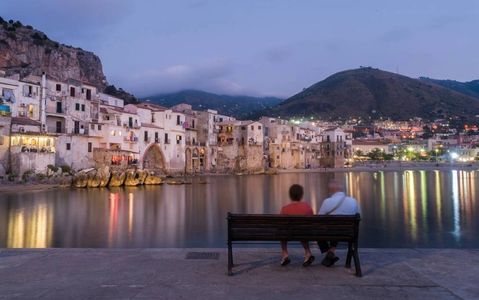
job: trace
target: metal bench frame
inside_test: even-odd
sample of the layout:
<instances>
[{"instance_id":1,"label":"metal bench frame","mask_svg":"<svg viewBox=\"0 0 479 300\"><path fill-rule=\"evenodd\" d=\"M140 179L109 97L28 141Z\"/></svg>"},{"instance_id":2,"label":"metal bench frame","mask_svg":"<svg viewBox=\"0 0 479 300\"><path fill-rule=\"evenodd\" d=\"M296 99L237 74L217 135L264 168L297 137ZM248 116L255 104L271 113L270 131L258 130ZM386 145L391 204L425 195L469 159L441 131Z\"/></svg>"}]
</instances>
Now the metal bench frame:
<instances>
[{"instance_id":1,"label":"metal bench frame","mask_svg":"<svg viewBox=\"0 0 479 300\"><path fill-rule=\"evenodd\" d=\"M233 253L232 248L233 242L258 241L331 241L344 242L348 243L348 249L345 267L350 269L351 265L351 259L354 258L356 276L361 277L362 275L359 258L358 249L359 224L361 219L359 214L343 216L296 216L274 215L236 214L228 213L227 217L228 227L228 275L233 275Z\"/></svg>"}]
</instances>

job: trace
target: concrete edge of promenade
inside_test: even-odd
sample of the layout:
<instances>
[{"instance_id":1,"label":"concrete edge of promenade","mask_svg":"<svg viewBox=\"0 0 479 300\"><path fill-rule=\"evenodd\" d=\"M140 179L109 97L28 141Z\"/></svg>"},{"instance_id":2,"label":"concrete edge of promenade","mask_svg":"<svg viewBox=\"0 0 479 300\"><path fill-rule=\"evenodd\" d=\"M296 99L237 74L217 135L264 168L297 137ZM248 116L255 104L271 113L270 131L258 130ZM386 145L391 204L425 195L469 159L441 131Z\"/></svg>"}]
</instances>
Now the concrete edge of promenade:
<instances>
[{"instance_id":1,"label":"concrete edge of promenade","mask_svg":"<svg viewBox=\"0 0 479 300\"><path fill-rule=\"evenodd\" d=\"M279 251L276 247L260 248L235 247L234 251L235 267L233 276L227 276L227 250L223 248L218 249L196 248L105 249L81 248L53 249L0 249L0 299L177 299L193 297L197 299L293 299L304 297L327 299L334 295L334 299L477 299L479 295L477 280L479 273L479 249L383 249L361 248L360 255L363 278L354 277L354 270L344 268L345 249L337 250L341 260L334 268L326 268L320 264L320 253L314 252L317 258L314 264L307 268L302 267L302 250L294 246L290 252L292 263L286 267L279 266Z\"/></svg>"},{"instance_id":2,"label":"concrete edge of promenade","mask_svg":"<svg viewBox=\"0 0 479 300\"><path fill-rule=\"evenodd\" d=\"M417 170L434 171L442 171L459 170L470 171L479 170L479 163L467 164L442 164L436 167L436 164L431 163L429 164L416 165L414 164L405 164L400 166L394 165L373 164L369 165L338 168L326 168L304 169L277 169L277 174L298 173L330 173L353 172L391 171L389 172L400 171L413 171ZM61 188L71 188L68 186L63 186L58 184L36 183L19 183L1 182L0 180L0 192L10 193L19 192L20 188L22 192L43 191ZM193 175L197 177L206 176L244 176L248 174L237 175L239 174L229 174L208 173ZM256 174L259 175L266 175L264 174Z\"/></svg>"}]
</instances>

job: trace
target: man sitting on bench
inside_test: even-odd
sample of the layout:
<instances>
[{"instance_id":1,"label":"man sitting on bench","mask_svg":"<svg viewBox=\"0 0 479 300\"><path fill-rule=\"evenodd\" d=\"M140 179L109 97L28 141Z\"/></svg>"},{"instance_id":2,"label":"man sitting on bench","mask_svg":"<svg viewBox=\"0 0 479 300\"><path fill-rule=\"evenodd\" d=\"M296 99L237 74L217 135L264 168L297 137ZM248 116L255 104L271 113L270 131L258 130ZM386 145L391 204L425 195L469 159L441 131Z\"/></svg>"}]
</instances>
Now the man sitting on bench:
<instances>
[{"instance_id":1,"label":"man sitting on bench","mask_svg":"<svg viewBox=\"0 0 479 300\"><path fill-rule=\"evenodd\" d=\"M360 212L360 210L356 199L347 196L342 190L342 185L337 181L333 179L329 182L328 187L328 191L331 197L324 200L321 206L318 215L353 215ZM322 261L322 265L329 267L333 266L339 259L335 254L337 243L338 242L333 241L329 242L318 242L321 253L327 253Z\"/></svg>"},{"instance_id":2,"label":"man sitting on bench","mask_svg":"<svg viewBox=\"0 0 479 300\"><path fill-rule=\"evenodd\" d=\"M301 201L304 193L303 187L297 184L293 184L289 190L289 195L292 202L286 206L282 207L280 214L287 215L314 215L313 211L309 204ZM305 251L305 255L303 265L305 267L311 265L314 260L314 257L311 252L308 241L301 241L302 244ZM287 241L281 241L282 255L281 266L287 266L290 262L289 255L288 257Z\"/></svg>"}]
</instances>

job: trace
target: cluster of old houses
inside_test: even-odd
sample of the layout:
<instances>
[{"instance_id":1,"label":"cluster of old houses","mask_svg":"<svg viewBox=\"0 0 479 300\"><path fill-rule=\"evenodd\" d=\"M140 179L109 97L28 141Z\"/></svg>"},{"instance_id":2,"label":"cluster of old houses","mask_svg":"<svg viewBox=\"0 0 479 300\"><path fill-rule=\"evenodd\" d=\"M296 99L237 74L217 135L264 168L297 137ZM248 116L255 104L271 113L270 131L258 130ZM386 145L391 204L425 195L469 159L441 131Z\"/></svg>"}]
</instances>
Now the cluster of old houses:
<instances>
[{"instance_id":1,"label":"cluster of old houses","mask_svg":"<svg viewBox=\"0 0 479 300\"><path fill-rule=\"evenodd\" d=\"M295 125L283 120L264 117L257 121L243 121L219 114L215 110L195 111L190 105L182 104L167 108L147 102L125 105L122 100L100 92L91 84L74 80L61 82L47 76L9 77L0 74L0 176L10 173L20 175L26 172L45 172L48 165L59 166L66 165L75 170L105 166L118 169L139 168L159 170L165 173L186 173L209 172L227 173L236 172L259 172L269 168L301 168L344 165L344 158L350 156L351 138L339 128L322 129L314 124Z\"/></svg>"}]
</instances>

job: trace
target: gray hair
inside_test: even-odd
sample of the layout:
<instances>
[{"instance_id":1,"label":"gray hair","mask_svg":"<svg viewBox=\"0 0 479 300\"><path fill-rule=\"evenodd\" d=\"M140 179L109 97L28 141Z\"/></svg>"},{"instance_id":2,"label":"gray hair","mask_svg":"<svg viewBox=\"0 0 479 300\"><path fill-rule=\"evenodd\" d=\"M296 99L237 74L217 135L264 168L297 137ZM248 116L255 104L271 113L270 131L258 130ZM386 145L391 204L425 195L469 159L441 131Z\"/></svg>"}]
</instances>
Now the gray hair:
<instances>
[{"instance_id":1,"label":"gray hair","mask_svg":"<svg viewBox=\"0 0 479 300\"><path fill-rule=\"evenodd\" d=\"M343 185L341 182L335 179L331 179L328 184L328 188L331 190L343 191L344 186Z\"/></svg>"}]
</instances>

